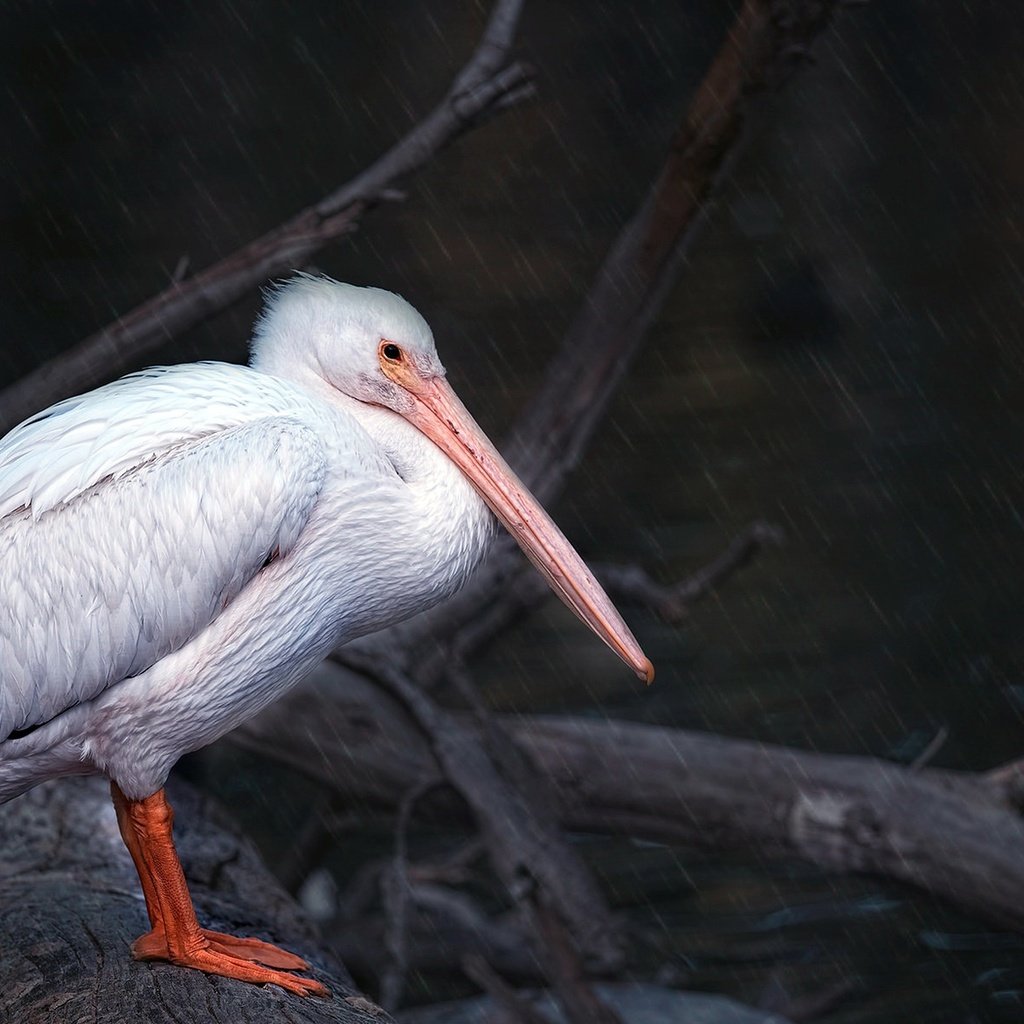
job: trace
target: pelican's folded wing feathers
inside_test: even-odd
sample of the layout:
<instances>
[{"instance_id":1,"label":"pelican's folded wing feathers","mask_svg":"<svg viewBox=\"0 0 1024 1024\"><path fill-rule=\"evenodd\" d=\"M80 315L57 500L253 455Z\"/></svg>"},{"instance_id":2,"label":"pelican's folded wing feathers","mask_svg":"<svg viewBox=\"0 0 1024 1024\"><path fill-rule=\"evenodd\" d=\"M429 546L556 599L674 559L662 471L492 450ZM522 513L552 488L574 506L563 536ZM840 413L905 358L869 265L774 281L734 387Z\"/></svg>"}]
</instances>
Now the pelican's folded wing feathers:
<instances>
[{"instance_id":1,"label":"pelican's folded wing feathers","mask_svg":"<svg viewBox=\"0 0 1024 1024\"><path fill-rule=\"evenodd\" d=\"M204 629L275 554L287 554L305 525L323 485L327 466L323 446L278 384L248 370L215 363L139 374L58 405L21 425L0 442L0 738L44 722L121 680L141 673Z\"/></svg>"}]
</instances>

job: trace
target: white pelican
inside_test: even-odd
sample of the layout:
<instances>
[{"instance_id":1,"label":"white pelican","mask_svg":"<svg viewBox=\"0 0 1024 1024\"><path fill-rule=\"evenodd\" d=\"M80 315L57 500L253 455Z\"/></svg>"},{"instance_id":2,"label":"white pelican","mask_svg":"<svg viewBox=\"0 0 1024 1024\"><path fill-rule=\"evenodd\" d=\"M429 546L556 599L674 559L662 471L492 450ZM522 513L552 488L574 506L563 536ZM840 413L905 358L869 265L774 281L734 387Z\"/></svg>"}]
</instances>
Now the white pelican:
<instances>
[{"instance_id":1,"label":"white pelican","mask_svg":"<svg viewBox=\"0 0 1024 1024\"><path fill-rule=\"evenodd\" d=\"M447 384L427 322L404 300L386 291L300 275L274 291L255 329L250 367L210 362L146 370L56 405L27 420L0 441L0 803L56 776L98 772L109 777L120 830L139 874L152 929L133 944L133 954L242 980L273 983L298 994L328 994L318 982L284 973L309 967L301 958L256 939L242 939L200 928L172 841L172 812L162 790L170 769L183 754L210 743L271 702L338 645L407 618L453 593L482 557L491 527L490 507L567 605L647 682L654 672L631 633L572 547L497 453Z\"/></svg>"}]
</instances>

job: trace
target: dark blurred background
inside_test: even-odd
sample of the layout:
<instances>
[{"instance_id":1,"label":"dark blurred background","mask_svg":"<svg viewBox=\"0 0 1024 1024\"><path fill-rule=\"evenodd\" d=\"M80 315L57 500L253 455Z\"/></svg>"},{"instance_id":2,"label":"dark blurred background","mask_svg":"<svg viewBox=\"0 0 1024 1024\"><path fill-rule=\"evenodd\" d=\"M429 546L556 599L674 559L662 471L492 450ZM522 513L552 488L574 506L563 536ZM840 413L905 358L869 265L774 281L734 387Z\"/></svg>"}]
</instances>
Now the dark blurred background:
<instances>
[{"instance_id":1,"label":"dark blurred background","mask_svg":"<svg viewBox=\"0 0 1024 1024\"><path fill-rule=\"evenodd\" d=\"M476 668L494 707L604 714L909 763L941 729L949 732L934 764L983 770L1024 751L1020 558L1022 551L1022 268L1024 264L1024 20L1013 3L912 1L850 8L815 49L816 61L765 106L645 350L555 514L586 556L641 564L665 582L689 574L750 521L761 516L785 528L788 545L767 551L675 628L634 613L635 630L660 671L655 688L643 693L553 604L512 632ZM163 287L183 259L200 269L348 179L405 132L440 97L476 42L488 8L473 2L152 3L8 0L0 6L1 383L8 383ZM539 97L457 142L411 181L408 201L368 215L358 234L320 253L316 267L339 278L400 291L428 317L456 388L490 434L500 438L535 385L607 249L658 167L687 100L720 43L737 5L708 0L595 4L528 1L517 52L538 68ZM687 983L754 1001L780 970L799 989L852 980L857 994L825 1015L828 1021L1016 1021L1024 1018L1024 943L887 882L825 877L805 867L716 858L607 840L594 850L594 864L636 916L661 920L686 966ZM146 362L243 357L256 294ZM249 776L224 783L271 853L286 842L266 794L282 782L248 759Z\"/></svg>"}]
</instances>

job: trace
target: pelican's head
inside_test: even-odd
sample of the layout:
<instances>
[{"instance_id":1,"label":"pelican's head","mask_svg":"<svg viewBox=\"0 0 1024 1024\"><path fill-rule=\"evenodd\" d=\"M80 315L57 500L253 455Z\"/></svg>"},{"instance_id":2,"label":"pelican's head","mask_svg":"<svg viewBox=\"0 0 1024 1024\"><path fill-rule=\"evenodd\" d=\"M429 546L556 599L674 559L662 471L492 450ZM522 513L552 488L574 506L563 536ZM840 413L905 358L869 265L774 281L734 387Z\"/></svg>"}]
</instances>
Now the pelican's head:
<instances>
[{"instance_id":1,"label":"pelican's head","mask_svg":"<svg viewBox=\"0 0 1024 1024\"><path fill-rule=\"evenodd\" d=\"M252 365L267 372L294 379L318 377L337 390L360 401L389 408L405 416L412 409L412 395L435 378L444 378L445 370L437 355L432 332L423 317L400 296L379 288L356 286L302 273L277 286L269 295L266 307L255 327L252 345Z\"/></svg>"},{"instance_id":2,"label":"pelican's head","mask_svg":"<svg viewBox=\"0 0 1024 1024\"><path fill-rule=\"evenodd\" d=\"M253 335L252 364L258 369L305 383L313 378L358 401L392 410L414 426L454 462L564 602L645 681L653 679L653 668L625 623L574 549L498 453L449 386L435 349L432 333L422 316L402 298L381 289L356 287L326 278L299 275L275 289Z\"/></svg>"}]
</instances>

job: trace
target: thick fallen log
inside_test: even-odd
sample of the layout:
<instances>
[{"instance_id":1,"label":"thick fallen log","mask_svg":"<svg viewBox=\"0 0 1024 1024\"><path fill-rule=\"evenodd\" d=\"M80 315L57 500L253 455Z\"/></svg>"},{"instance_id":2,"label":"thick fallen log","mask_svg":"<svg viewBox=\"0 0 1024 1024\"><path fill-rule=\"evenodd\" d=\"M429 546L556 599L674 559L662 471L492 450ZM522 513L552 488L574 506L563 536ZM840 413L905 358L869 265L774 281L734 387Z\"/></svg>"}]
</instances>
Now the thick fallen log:
<instances>
[{"instance_id":1,"label":"thick fallen log","mask_svg":"<svg viewBox=\"0 0 1024 1024\"><path fill-rule=\"evenodd\" d=\"M202 923L207 927L265 938L295 951L310 962L312 973L333 991L333 999L299 998L272 986L256 986L166 964L133 962L129 952L130 942L149 927L137 877L119 835L106 783L95 777L49 783L0 808L0 1023L9 1024L124 1024L202 1021L211 1024L271 1024L278 1021L294 1024L381 1024L392 1019L357 991L343 966L323 949L302 913L266 870L252 846L212 802L174 780L169 790L177 811L176 838Z\"/></svg>"},{"instance_id":2,"label":"thick fallen log","mask_svg":"<svg viewBox=\"0 0 1024 1024\"><path fill-rule=\"evenodd\" d=\"M908 768L868 757L833 756L688 731L594 718L498 716L501 723L554 787L561 823L574 830L624 834L707 849L747 851L760 857L799 858L832 872L872 872L916 886L997 924L1024 930L1024 823L1013 804L1012 795L990 775ZM397 705L360 676L328 663L306 684L232 735L232 741L274 756L322 781L355 806L393 809L407 792L441 775L424 739ZM431 814L454 817L465 813L458 800L439 793L422 801Z\"/></svg>"}]
</instances>

